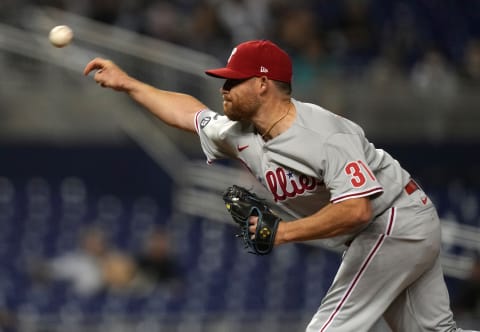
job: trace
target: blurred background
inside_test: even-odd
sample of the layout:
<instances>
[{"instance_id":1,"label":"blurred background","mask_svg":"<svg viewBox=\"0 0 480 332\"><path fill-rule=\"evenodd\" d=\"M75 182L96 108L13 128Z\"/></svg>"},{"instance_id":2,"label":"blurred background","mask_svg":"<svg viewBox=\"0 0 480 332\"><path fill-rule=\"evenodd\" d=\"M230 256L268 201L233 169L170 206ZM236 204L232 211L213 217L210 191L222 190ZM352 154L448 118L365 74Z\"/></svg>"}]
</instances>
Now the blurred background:
<instances>
[{"instance_id":1,"label":"blurred background","mask_svg":"<svg viewBox=\"0 0 480 332\"><path fill-rule=\"evenodd\" d=\"M463 329L480 327L480 171L480 1L384 0L295 1L277 0L0 0L0 318L0 331L303 331L328 288L340 260L339 253L309 244L283 246L265 258L245 253L221 201L221 192L233 182L262 191L239 165L228 162L207 166L196 136L169 129L122 94L99 88L90 77L83 77L83 67L96 56L110 58L135 77L160 88L190 93L221 113L220 82L203 74L205 69L224 65L234 45L249 39L271 39L289 51L294 63L293 95L297 99L317 103L362 125L375 146L386 149L409 170L437 205L443 224L443 247L442 260L456 318ZM49 45L48 31L59 23L73 27L74 43L60 50ZM377 331L389 331L379 323Z\"/></svg>"}]
</instances>

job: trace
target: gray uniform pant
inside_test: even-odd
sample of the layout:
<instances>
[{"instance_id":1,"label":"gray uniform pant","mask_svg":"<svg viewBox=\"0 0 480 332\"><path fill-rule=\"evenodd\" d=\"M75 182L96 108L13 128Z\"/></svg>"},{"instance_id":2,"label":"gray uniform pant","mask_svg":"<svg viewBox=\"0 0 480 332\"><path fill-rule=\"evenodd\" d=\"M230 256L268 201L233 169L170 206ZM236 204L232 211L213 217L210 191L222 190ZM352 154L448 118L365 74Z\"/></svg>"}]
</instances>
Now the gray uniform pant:
<instances>
[{"instance_id":1,"label":"gray uniform pant","mask_svg":"<svg viewBox=\"0 0 480 332\"><path fill-rule=\"evenodd\" d=\"M393 206L379 216L363 231L355 238L346 251L339 269L329 290L307 328L306 332L323 332L327 331L344 332L356 332L369 331L379 318L383 317L394 332L402 332L433 331L437 332L458 331L450 307L448 291L444 279L439 256L441 241L440 222L435 208L423 191L417 190L409 195L405 192L394 202Z\"/></svg>"}]
</instances>

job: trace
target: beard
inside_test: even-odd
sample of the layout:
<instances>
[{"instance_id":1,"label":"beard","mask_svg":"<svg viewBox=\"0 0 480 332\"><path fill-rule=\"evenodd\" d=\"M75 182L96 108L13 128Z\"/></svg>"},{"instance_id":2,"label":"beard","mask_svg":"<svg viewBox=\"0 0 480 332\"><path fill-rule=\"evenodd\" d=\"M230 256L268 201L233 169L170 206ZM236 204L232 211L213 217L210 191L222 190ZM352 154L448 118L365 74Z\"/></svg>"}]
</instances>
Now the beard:
<instances>
[{"instance_id":1,"label":"beard","mask_svg":"<svg viewBox=\"0 0 480 332\"><path fill-rule=\"evenodd\" d=\"M231 98L224 99L223 105L224 113L230 120L235 121L239 121L250 120L260 107L260 101L255 96L250 98L246 98L240 102L238 99L229 99Z\"/></svg>"}]
</instances>

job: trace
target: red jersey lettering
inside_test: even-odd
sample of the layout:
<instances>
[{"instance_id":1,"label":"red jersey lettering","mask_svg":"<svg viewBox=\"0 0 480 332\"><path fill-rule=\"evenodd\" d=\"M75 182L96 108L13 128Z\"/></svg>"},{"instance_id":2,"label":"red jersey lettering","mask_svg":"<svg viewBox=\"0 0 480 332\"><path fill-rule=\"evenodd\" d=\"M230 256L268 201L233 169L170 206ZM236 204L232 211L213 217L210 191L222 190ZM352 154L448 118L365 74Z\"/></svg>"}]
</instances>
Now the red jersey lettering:
<instances>
[{"instance_id":1,"label":"red jersey lettering","mask_svg":"<svg viewBox=\"0 0 480 332\"><path fill-rule=\"evenodd\" d=\"M305 174L297 175L290 171L285 171L284 169L279 167L275 171L269 170L265 173L266 182L270 191L271 191L274 197L275 201L282 201L286 199L301 195L307 191L310 191L316 188L318 182L316 178L304 175Z\"/></svg>"}]
</instances>

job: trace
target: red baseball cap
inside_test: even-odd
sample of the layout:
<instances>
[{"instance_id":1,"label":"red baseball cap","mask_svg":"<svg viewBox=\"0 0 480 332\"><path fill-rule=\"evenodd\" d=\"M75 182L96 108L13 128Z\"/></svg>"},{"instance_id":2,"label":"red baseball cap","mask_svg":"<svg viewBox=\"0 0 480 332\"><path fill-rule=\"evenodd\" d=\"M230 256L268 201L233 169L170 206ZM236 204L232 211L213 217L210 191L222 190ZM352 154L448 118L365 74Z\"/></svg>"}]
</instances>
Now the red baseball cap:
<instances>
[{"instance_id":1,"label":"red baseball cap","mask_svg":"<svg viewBox=\"0 0 480 332\"><path fill-rule=\"evenodd\" d=\"M292 79L292 63L288 54L271 41L265 40L252 40L240 44L234 48L228 60L226 67L222 68L206 70L206 74L214 77L228 79L245 79L255 77L265 76L270 79L290 83Z\"/></svg>"}]
</instances>

